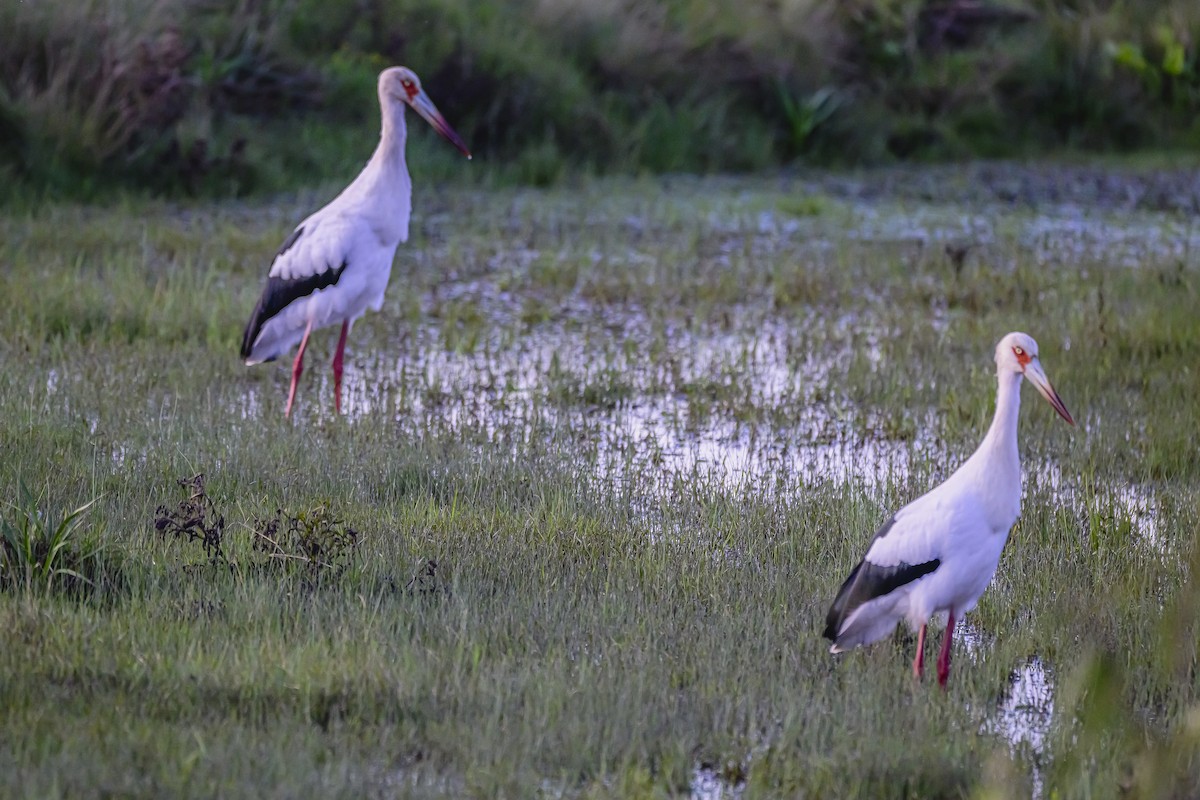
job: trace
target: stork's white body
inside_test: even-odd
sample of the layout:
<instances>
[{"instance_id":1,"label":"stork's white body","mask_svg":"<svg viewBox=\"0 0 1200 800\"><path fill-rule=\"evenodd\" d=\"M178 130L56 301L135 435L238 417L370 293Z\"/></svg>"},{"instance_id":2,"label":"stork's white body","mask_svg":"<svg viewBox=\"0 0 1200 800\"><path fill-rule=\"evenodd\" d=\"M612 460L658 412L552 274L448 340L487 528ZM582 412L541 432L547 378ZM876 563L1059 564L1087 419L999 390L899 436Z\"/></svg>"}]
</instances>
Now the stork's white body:
<instances>
[{"instance_id":1,"label":"stork's white body","mask_svg":"<svg viewBox=\"0 0 1200 800\"><path fill-rule=\"evenodd\" d=\"M889 635L899 621L906 620L915 632L934 616L953 611L957 619L974 608L994 575L1011 529L1020 514L1021 478L1016 434L1022 377L1012 373L1002 376L995 417L980 447L944 483L900 509L887 533L874 541L863 560L884 567L906 564L924 564L936 559L941 563L932 572L864 604L849 614L833 647L834 652L871 643Z\"/></svg>"},{"instance_id":2,"label":"stork's white body","mask_svg":"<svg viewBox=\"0 0 1200 800\"><path fill-rule=\"evenodd\" d=\"M337 282L294 300L263 324L244 362L251 365L280 356L298 344L305 331L356 319L368 310L378 311L382 306L397 247L408 239L411 210L411 181L405 159L405 129L402 106L390 136L388 125L373 156L359 176L330 203L307 218L295 229L300 232L296 240L273 261L268 277L295 282L345 266Z\"/></svg>"},{"instance_id":3,"label":"stork's white body","mask_svg":"<svg viewBox=\"0 0 1200 800\"><path fill-rule=\"evenodd\" d=\"M290 414L309 334L316 329L341 322L342 329L333 362L336 407L340 410L342 360L347 335L352 323L368 309L378 311L382 306L397 246L408 239L411 210L411 181L405 157L406 134L405 105L409 105L469 158L465 145L422 90L417 76L405 67L392 67L379 74L378 93L382 117L380 142L364 170L334 200L299 224L274 258L263 291L246 328L240 353L247 366L274 359L299 344L285 414Z\"/></svg>"},{"instance_id":4,"label":"stork's white body","mask_svg":"<svg viewBox=\"0 0 1200 800\"><path fill-rule=\"evenodd\" d=\"M878 530L866 554L841 587L827 617L825 636L833 641L832 653L869 644L889 635L903 619L920 633L913 673L921 675L926 624L935 615L947 614L947 631L939 661L939 681L944 684L949 671L949 648L955 620L973 609L994 575L1011 529L1020 514L1021 480L1017 435L1021 383L1026 376L1068 423L1074 422L1039 365L1036 342L1024 333L1007 334L996 347L998 386L996 410L990 427L978 449L944 483L900 509Z\"/></svg>"}]
</instances>

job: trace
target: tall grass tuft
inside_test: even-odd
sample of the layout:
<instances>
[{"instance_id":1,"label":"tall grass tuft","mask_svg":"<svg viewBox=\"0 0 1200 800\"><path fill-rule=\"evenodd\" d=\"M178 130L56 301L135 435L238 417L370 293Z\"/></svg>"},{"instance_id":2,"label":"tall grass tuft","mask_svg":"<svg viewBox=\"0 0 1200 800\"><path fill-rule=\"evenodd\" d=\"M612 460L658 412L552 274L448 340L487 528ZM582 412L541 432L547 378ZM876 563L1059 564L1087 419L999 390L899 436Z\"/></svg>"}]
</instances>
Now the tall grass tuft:
<instances>
[{"instance_id":1,"label":"tall grass tuft","mask_svg":"<svg viewBox=\"0 0 1200 800\"><path fill-rule=\"evenodd\" d=\"M46 594L56 590L78 592L83 585L94 586L94 582L87 576L94 566L100 551L98 544L85 535L88 514L96 500L91 501L73 510L55 514L43 510L40 502L23 483L20 488L21 502L9 505L7 514L0 518L0 589L30 595Z\"/></svg>"}]
</instances>

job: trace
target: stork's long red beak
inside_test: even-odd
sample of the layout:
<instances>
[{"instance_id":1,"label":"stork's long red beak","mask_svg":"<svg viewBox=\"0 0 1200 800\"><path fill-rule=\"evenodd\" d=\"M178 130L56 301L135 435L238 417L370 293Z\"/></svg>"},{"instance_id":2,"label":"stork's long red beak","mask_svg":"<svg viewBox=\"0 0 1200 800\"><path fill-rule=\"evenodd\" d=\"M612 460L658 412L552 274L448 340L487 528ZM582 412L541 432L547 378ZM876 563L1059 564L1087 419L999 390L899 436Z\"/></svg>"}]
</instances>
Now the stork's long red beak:
<instances>
[{"instance_id":1,"label":"stork's long red beak","mask_svg":"<svg viewBox=\"0 0 1200 800\"><path fill-rule=\"evenodd\" d=\"M1024 366L1024 374L1041 394L1067 423L1074 425L1075 423L1070 413L1042 369L1039 360L1035 357Z\"/></svg>"},{"instance_id":2,"label":"stork's long red beak","mask_svg":"<svg viewBox=\"0 0 1200 800\"><path fill-rule=\"evenodd\" d=\"M422 88L408 100L413 109L429 123L436 131L450 142L470 160L471 155L464 141L449 124Z\"/></svg>"}]
</instances>

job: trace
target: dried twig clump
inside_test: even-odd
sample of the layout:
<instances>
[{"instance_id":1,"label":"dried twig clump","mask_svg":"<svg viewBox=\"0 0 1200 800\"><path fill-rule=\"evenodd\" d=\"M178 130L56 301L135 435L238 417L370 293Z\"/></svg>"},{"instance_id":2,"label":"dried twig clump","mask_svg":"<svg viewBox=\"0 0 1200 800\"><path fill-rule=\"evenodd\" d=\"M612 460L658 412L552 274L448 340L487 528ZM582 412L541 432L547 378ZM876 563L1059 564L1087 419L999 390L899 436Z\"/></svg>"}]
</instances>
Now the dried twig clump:
<instances>
[{"instance_id":1,"label":"dried twig clump","mask_svg":"<svg viewBox=\"0 0 1200 800\"><path fill-rule=\"evenodd\" d=\"M181 479L176 483L189 490L189 496L174 511L169 511L166 506L158 506L153 526L163 540L170 536L178 540L189 542L197 541L202 543L207 558L214 564L228 564L229 560L223 548L224 543L225 517L218 513L212 499L206 494L204 486L204 475L200 473L190 478Z\"/></svg>"},{"instance_id":2,"label":"dried twig clump","mask_svg":"<svg viewBox=\"0 0 1200 800\"><path fill-rule=\"evenodd\" d=\"M220 566L239 571L280 573L301 578L306 588L314 588L320 581L341 576L350 566L363 538L360 533L335 516L326 505L319 505L297 514L278 509L273 517L233 526L230 530L232 538L226 537L226 521L205 489L203 473L176 482L187 490L187 496L173 511L162 505L156 511L154 527L160 538L199 544L203 547L207 561L192 567ZM247 552L243 536L249 536L249 563L233 561Z\"/></svg>"},{"instance_id":3,"label":"dried twig clump","mask_svg":"<svg viewBox=\"0 0 1200 800\"><path fill-rule=\"evenodd\" d=\"M254 527L253 551L266 555L269 564L274 564L289 572L302 574L308 583L313 584L322 576L336 577L346 570L362 539L358 532L333 515L327 507L320 506L295 516L278 509L274 518L258 521Z\"/></svg>"},{"instance_id":4,"label":"dried twig clump","mask_svg":"<svg viewBox=\"0 0 1200 800\"><path fill-rule=\"evenodd\" d=\"M438 561L429 559L420 569L406 584L404 591L408 596L449 594L449 588L443 575L438 573Z\"/></svg>"}]
</instances>

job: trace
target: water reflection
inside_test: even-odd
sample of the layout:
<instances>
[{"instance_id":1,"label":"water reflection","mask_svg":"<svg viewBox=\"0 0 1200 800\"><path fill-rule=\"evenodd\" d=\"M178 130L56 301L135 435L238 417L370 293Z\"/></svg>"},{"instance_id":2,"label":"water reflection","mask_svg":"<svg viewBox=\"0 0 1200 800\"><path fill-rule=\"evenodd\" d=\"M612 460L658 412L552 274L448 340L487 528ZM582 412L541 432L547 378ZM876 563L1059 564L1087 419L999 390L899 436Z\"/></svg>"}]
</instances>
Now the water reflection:
<instances>
[{"instance_id":1,"label":"water reflection","mask_svg":"<svg viewBox=\"0 0 1200 800\"><path fill-rule=\"evenodd\" d=\"M607 334L611 321L600 327L540 326L511 341L488 341L463 353L447 348L438 330L430 328L405 343L400 352L376 349L347 363L343 405L351 420L366 415L387 414L409 438L466 436L518 452L531 446L570 450L583 473L606 489L635 486L647 501L662 497L680 480L698 481L728 490L750 489L768 495L778 487L846 481L871 491L906 481L918 465L940 481L964 454L951 454L942 440L936 408L911 409L905 417L907 428L894 437L874 430L850 399L837 393L837 371L856 347L866 370L883 369L877 345L868 331L813 346L798 327L766 322L751 331L655 331L641 318L624 321L622 330L639 342L655 342L653 354L626 348ZM1149 486L1090 484L1065 476L1056 462L1026 463L1026 493L1047 491L1083 516L1101 506L1151 546L1160 548L1155 493ZM302 394L309 414L329 416L330 377L322 373L319 385ZM248 418L265 412L253 388L243 397L242 411Z\"/></svg>"},{"instance_id":2,"label":"water reflection","mask_svg":"<svg viewBox=\"0 0 1200 800\"><path fill-rule=\"evenodd\" d=\"M691 800L735 800L744 796L745 783L730 783L711 767L702 765L695 768L693 772L689 796Z\"/></svg>"}]
</instances>

